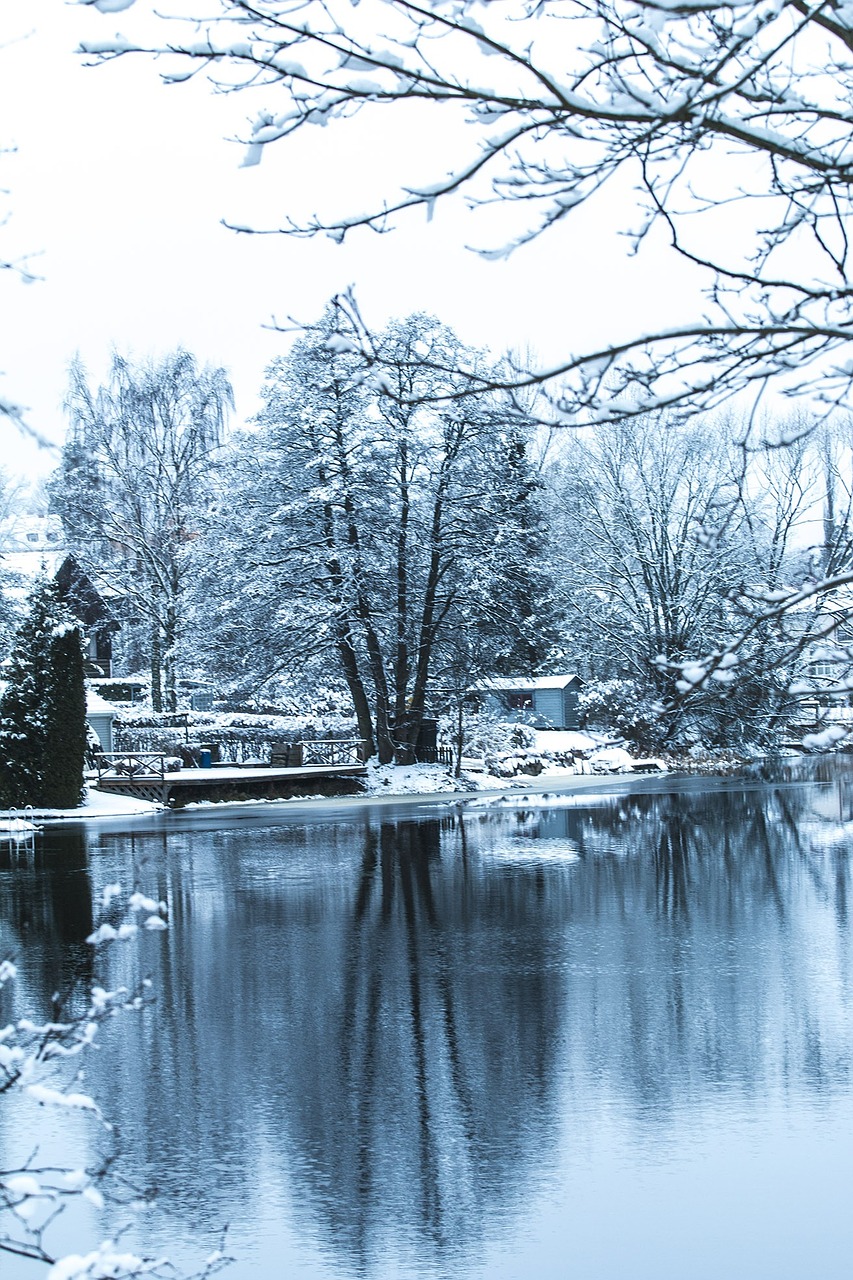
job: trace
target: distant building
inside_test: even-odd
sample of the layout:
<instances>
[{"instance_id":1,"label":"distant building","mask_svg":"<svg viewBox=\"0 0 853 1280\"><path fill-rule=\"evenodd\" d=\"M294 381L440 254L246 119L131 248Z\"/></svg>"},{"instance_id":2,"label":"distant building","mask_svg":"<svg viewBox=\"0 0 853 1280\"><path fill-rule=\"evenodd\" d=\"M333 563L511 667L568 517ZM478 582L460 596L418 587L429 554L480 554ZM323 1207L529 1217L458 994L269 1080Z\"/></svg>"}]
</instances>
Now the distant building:
<instances>
[{"instance_id":1,"label":"distant building","mask_svg":"<svg viewBox=\"0 0 853 1280\"><path fill-rule=\"evenodd\" d=\"M96 736L102 750L107 753L114 751L113 738L113 723L117 713L117 709L89 687L87 691L87 701L86 716L88 724Z\"/></svg>"},{"instance_id":2,"label":"distant building","mask_svg":"<svg viewBox=\"0 0 853 1280\"><path fill-rule=\"evenodd\" d=\"M575 673L527 678L499 677L481 681L469 690L469 696L480 701L485 708L504 717L518 719L542 728L567 729L580 729L579 695L584 683Z\"/></svg>"},{"instance_id":3,"label":"distant building","mask_svg":"<svg viewBox=\"0 0 853 1280\"><path fill-rule=\"evenodd\" d=\"M5 576L5 592L13 602L23 604L37 580L43 576L52 577L57 581L71 612L83 625L87 643L86 657L89 675L111 676L112 654L112 636L119 626L108 604L65 545L61 521L57 515L43 516L12 516L0 524L0 566Z\"/></svg>"}]
</instances>

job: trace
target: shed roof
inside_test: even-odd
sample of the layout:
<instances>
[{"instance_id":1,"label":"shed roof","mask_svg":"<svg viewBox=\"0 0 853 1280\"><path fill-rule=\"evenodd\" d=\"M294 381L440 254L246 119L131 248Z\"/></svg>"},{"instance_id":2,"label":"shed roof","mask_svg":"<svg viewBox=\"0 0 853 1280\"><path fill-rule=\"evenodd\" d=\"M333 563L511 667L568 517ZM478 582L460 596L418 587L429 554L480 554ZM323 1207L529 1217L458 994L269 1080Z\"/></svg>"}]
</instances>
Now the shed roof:
<instances>
[{"instance_id":1,"label":"shed roof","mask_svg":"<svg viewBox=\"0 0 853 1280\"><path fill-rule=\"evenodd\" d=\"M479 681L473 686L474 690L503 692L518 691L561 690L576 681L581 682L579 677L575 672L570 674L533 677L497 677Z\"/></svg>"},{"instance_id":2,"label":"shed roof","mask_svg":"<svg viewBox=\"0 0 853 1280\"><path fill-rule=\"evenodd\" d=\"M87 714L105 714L109 713L114 716L118 714L117 707L103 698L96 692L90 688L86 689L86 706Z\"/></svg>"}]
</instances>

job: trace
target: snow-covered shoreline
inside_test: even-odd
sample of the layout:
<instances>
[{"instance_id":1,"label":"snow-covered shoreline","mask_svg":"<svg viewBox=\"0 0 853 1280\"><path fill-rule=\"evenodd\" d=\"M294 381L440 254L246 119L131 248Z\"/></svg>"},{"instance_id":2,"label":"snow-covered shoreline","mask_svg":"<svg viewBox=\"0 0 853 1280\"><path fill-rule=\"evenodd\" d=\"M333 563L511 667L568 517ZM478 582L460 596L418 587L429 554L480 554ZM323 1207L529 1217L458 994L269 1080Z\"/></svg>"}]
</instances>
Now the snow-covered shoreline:
<instances>
[{"instance_id":1,"label":"snow-covered shoreline","mask_svg":"<svg viewBox=\"0 0 853 1280\"><path fill-rule=\"evenodd\" d=\"M748 761L725 758L671 762L633 759L623 747L596 741L582 733L546 731L538 734L535 748L468 765L457 778L448 766L438 764L392 765L369 764L362 792L338 796L302 795L268 799L204 800L181 806L181 812L208 812L271 806L284 809L296 806L363 807L409 804L494 802L502 797L515 801L534 795L540 804L545 796L561 797L582 793L621 790L649 777L677 779L698 775L722 778L744 768ZM100 791L90 786L83 804L75 809L19 811L17 817L41 824L150 816L172 811L158 803ZM539 772L526 772L531 766Z\"/></svg>"},{"instance_id":2,"label":"snow-covered shoreline","mask_svg":"<svg viewBox=\"0 0 853 1280\"><path fill-rule=\"evenodd\" d=\"M20 815L41 824L155 816L173 812L228 812L249 807L279 810L298 808L362 808L425 804L461 804L492 803L503 798L516 803L535 796L538 804L581 793L608 792L625 789L651 777L677 779L688 775L679 773L639 774L635 772L577 773L567 769L553 769L536 777L521 775L508 779L487 775L465 775L459 780L438 765L374 766L365 791L337 796L299 795L283 798L193 802L174 810L156 803L90 790L83 805L71 810L42 810Z\"/></svg>"}]
</instances>

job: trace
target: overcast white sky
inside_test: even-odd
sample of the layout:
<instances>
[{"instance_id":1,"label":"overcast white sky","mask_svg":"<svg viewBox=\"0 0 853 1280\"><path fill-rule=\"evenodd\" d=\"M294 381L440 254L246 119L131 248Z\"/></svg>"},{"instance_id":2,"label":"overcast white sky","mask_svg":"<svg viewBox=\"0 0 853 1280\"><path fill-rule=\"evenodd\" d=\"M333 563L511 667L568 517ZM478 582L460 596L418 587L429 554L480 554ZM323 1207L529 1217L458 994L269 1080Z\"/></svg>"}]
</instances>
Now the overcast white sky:
<instances>
[{"instance_id":1,"label":"overcast white sky","mask_svg":"<svg viewBox=\"0 0 853 1280\"><path fill-rule=\"evenodd\" d=\"M65 431L61 405L69 359L78 350L96 379L105 371L111 347L145 357L183 344L202 361L228 367L235 385L238 422L254 414L264 367L289 341L263 328L273 316L313 319L333 292L353 282L369 322L426 308L455 327L464 340L496 349L532 347L544 359L656 320L672 324L684 312L686 291L677 276L660 277L652 257L647 265L628 264L602 223L615 225L623 211L613 207L581 212L576 221L503 263L485 262L466 250L466 243L494 240L494 232L460 204L438 211L430 224L417 212L391 235L356 234L341 248L329 241L236 235L219 224L222 217L258 226L278 225L289 210L360 210L380 183L390 190L394 174L423 184L453 167L453 136L438 137L436 113L394 117L393 133L377 133L374 117L307 135L268 152L259 168L240 169L242 149L232 142L256 107L241 95L215 96L203 82L164 87L151 60L135 59L91 69L74 51L80 38L133 34L145 6L111 17L58 0L3 0L0 27L0 140L17 151L0 159L0 183L8 192L9 219L0 232L3 254L30 251L41 282L25 286L5 272L0 278L0 392L26 407L31 424L59 443ZM56 459L8 436L2 460L9 470L48 471Z\"/></svg>"}]
</instances>

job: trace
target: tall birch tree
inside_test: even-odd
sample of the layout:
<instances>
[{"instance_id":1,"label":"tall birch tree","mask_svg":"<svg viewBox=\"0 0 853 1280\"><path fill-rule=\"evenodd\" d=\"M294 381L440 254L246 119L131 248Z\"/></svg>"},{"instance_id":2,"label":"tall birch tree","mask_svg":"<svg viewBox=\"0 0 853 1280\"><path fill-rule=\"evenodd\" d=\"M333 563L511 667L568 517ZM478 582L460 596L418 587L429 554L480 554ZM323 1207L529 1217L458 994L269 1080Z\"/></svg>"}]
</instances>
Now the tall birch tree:
<instances>
[{"instance_id":1,"label":"tall birch tree","mask_svg":"<svg viewBox=\"0 0 853 1280\"><path fill-rule=\"evenodd\" d=\"M89 576L121 599L124 618L140 618L147 630L153 708L175 709L177 664L187 580L186 552L196 535L212 471L225 436L228 411L233 405L232 391L224 368L199 367L194 357L180 348L160 361L134 364L115 352L106 384L93 391L79 359L72 364L67 405L70 423L61 467L52 485L52 499L62 518L70 544Z\"/></svg>"}]
</instances>

